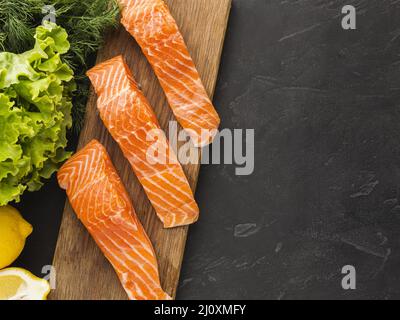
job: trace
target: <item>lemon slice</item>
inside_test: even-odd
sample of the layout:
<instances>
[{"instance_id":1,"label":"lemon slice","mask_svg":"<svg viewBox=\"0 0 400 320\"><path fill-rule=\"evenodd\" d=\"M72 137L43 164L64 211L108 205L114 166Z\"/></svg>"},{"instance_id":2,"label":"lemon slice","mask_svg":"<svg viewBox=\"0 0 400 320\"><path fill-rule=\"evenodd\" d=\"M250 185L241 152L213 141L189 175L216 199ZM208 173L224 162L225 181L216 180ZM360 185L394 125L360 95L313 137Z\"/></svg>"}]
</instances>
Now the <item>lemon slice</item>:
<instances>
[{"instance_id":1,"label":"lemon slice","mask_svg":"<svg viewBox=\"0 0 400 320\"><path fill-rule=\"evenodd\" d=\"M33 275L33 274L26 270L18 268L10 268L6 269L0 270L0 300L46 300L47 296L50 291L50 287L48 282Z\"/></svg>"}]
</instances>

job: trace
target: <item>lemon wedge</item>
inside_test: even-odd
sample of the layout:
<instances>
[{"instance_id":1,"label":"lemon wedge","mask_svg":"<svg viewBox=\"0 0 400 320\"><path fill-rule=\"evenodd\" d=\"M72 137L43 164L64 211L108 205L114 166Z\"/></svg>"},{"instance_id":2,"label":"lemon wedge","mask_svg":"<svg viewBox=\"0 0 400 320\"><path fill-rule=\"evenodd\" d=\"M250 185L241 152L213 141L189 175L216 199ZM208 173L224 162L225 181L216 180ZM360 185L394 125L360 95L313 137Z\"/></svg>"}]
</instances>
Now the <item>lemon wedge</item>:
<instances>
[{"instance_id":1,"label":"lemon wedge","mask_svg":"<svg viewBox=\"0 0 400 320\"><path fill-rule=\"evenodd\" d=\"M9 268L0 270L0 300L46 300L47 296L50 291L50 286L48 281L38 278L28 271L23 269L17 268Z\"/></svg>"}]
</instances>

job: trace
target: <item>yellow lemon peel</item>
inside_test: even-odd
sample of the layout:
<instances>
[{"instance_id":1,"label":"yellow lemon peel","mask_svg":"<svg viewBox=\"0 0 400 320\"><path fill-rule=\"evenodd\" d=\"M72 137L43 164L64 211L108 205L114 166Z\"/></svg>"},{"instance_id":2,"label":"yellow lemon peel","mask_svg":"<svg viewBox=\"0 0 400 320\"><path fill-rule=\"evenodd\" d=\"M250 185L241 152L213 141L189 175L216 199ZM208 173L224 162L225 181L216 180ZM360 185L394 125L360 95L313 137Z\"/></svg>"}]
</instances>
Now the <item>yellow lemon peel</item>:
<instances>
[{"instance_id":1,"label":"yellow lemon peel","mask_svg":"<svg viewBox=\"0 0 400 320\"><path fill-rule=\"evenodd\" d=\"M32 226L26 221L23 218L19 212L14 208L10 206L4 206L0 208L0 269L4 268L12 264L18 257L21 253L25 245L26 239L32 232L33 230Z\"/></svg>"}]
</instances>

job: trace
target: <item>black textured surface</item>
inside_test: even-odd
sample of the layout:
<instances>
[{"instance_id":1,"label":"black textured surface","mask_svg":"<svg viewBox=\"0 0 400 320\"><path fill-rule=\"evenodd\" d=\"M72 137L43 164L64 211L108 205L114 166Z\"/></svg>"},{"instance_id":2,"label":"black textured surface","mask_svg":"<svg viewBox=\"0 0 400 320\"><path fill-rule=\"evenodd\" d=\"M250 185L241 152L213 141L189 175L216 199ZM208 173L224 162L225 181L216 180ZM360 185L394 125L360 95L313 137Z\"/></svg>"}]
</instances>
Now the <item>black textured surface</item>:
<instances>
[{"instance_id":1,"label":"black textured surface","mask_svg":"<svg viewBox=\"0 0 400 320\"><path fill-rule=\"evenodd\" d=\"M179 299L283 299L300 298L355 299L359 298L380 299L400 298L400 94L400 2L393 0L334 1L326 0L234 0L215 102L223 120L222 128L256 128L256 158L254 175L237 178L232 165L206 166L202 168L197 195L202 214L200 222L191 228L178 295ZM35 232L29 240L26 251L16 265L27 267L39 275L43 265L51 263L63 204L63 193L53 183L41 192L25 197L23 212L35 226ZM341 27L341 7L346 4L355 4L358 9L357 31L344 31ZM357 291L344 291L341 287L341 268L349 263L357 268Z\"/></svg>"},{"instance_id":2,"label":"black textured surface","mask_svg":"<svg viewBox=\"0 0 400 320\"><path fill-rule=\"evenodd\" d=\"M399 1L259 0L234 0L217 93L215 102L223 120L223 128L256 128L256 154L255 173L248 177L235 177L233 166L210 166L202 168L197 196L202 212L201 222L191 228L178 297L182 299L200 298L283 299L313 298L344 299L368 298L373 299L400 298L400 205L399 201L400 157L400 7ZM355 4L358 9L357 31L344 31L341 27L341 9L344 4ZM357 291L344 291L341 286L341 268L349 263L357 269Z\"/></svg>"}]
</instances>

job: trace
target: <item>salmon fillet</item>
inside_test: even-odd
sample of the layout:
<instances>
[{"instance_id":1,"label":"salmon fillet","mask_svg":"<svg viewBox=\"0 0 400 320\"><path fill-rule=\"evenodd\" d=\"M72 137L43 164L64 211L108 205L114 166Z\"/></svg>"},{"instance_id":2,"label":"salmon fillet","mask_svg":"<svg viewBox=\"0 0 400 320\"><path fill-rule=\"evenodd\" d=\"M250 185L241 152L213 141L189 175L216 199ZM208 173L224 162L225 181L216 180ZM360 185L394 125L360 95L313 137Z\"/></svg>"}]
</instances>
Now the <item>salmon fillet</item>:
<instances>
[{"instance_id":1,"label":"salmon fillet","mask_svg":"<svg viewBox=\"0 0 400 320\"><path fill-rule=\"evenodd\" d=\"M198 72L190 55L182 35L165 2L161 0L119 0L122 7L122 24L131 35L135 38L154 70L167 97L169 103L177 120L191 137L195 146L202 147L212 142L220 123L219 117L205 89Z\"/></svg>"},{"instance_id":2,"label":"salmon fillet","mask_svg":"<svg viewBox=\"0 0 400 320\"><path fill-rule=\"evenodd\" d=\"M151 107L135 81L129 68L122 57L118 56L96 66L87 72L98 96L97 105L102 119L112 136L117 141L143 187L157 214L166 228L170 228L190 224L197 221L199 214L199 210L189 184L181 166L164 133L161 129ZM149 153L157 144L159 152L157 159L153 159ZM155 132L159 133L156 143L150 137Z\"/></svg>"},{"instance_id":3,"label":"salmon fillet","mask_svg":"<svg viewBox=\"0 0 400 320\"><path fill-rule=\"evenodd\" d=\"M151 243L136 215L127 193L104 147L98 141L94 140L65 163L58 173L59 185L66 190L70 202L78 217L83 223L114 268L120 280L130 299L135 300L168 300L172 299L161 288L156 257Z\"/></svg>"}]
</instances>

